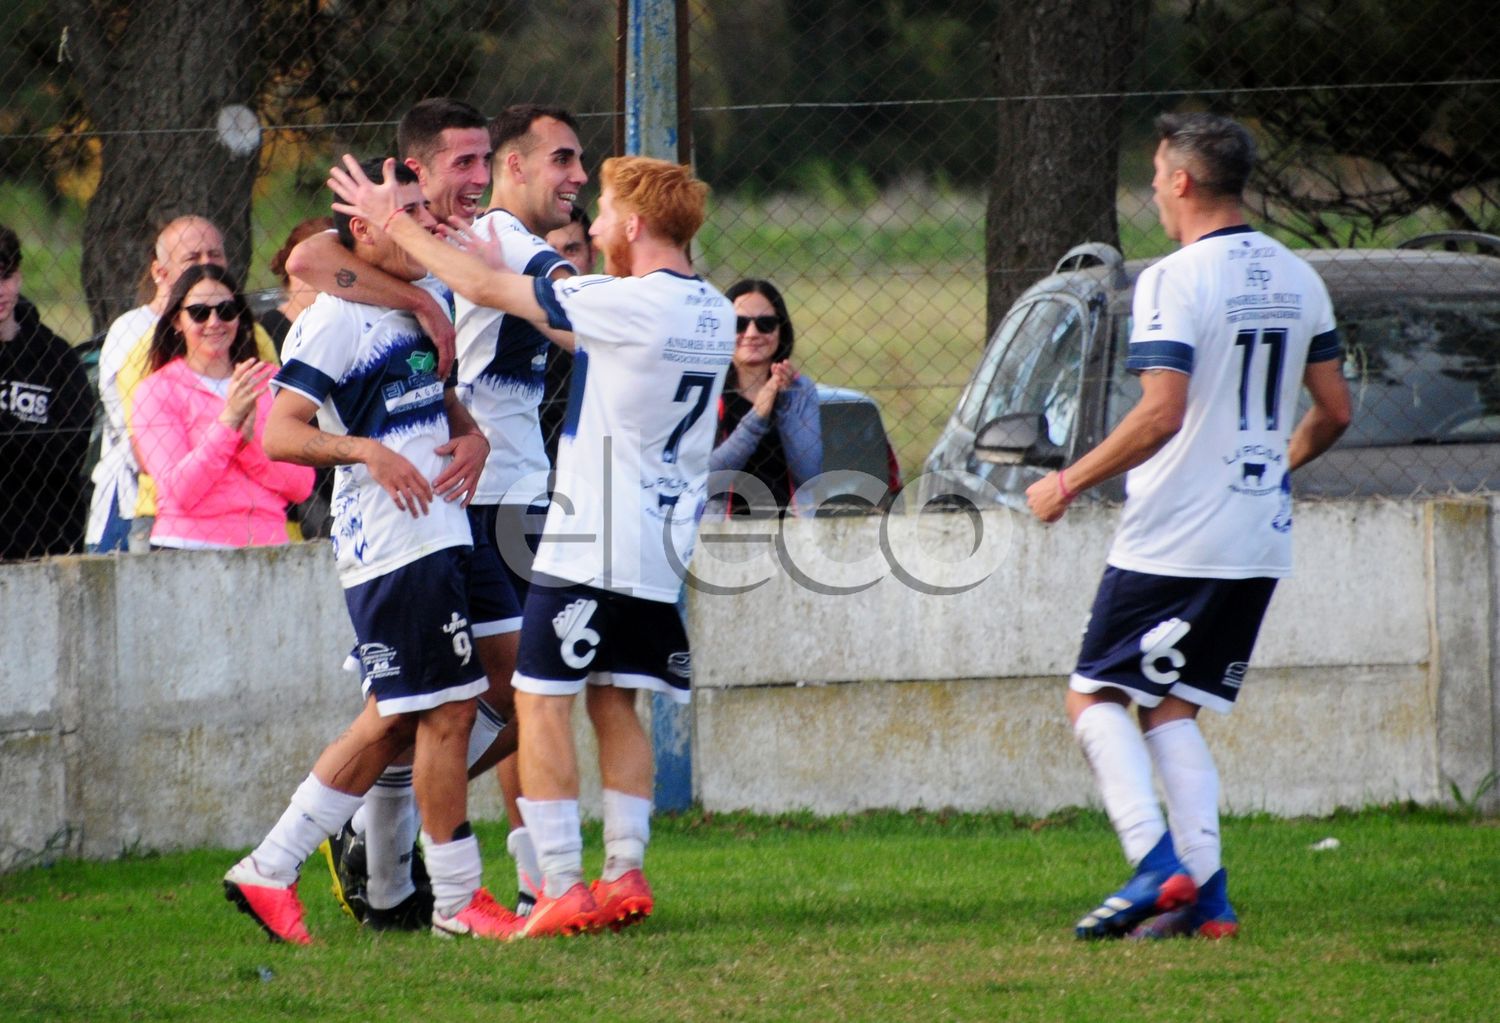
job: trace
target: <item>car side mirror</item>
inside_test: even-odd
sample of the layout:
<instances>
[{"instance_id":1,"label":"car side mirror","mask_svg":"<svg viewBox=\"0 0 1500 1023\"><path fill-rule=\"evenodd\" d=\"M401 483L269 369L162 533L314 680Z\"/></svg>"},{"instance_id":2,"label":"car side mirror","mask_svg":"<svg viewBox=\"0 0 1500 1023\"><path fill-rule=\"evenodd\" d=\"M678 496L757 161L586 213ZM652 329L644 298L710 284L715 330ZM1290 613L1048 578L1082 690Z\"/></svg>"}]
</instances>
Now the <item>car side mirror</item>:
<instances>
[{"instance_id":1,"label":"car side mirror","mask_svg":"<svg viewBox=\"0 0 1500 1023\"><path fill-rule=\"evenodd\" d=\"M1048 439L1048 426L1046 416L1041 413L1015 413L999 417L983 425L975 436L975 455L979 460L993 464L1008 465L1027 464L1059 469L1064 463L1064 451Z\"/></svg>"}]
</instances>

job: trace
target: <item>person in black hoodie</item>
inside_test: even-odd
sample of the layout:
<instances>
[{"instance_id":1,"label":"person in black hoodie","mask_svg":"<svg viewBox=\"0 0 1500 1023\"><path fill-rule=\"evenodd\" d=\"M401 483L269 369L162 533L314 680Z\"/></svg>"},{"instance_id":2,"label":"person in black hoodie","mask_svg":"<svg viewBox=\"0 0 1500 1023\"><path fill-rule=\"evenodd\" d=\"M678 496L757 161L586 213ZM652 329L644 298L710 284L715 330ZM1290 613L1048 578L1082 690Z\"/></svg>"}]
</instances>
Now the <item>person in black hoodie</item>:
<instances>
[{"instance_id":1,"label":"person in black hoodie","mask_svg":"<svg viewBox=\"0 0 1500 1023\"><path fill-rule=\"evenodd\" d=\"M41 323L36 307L21 297L21 247L16 233L0 224L0 561L76 552L82 549L85 509L82 471L94 414L94 400L83 366L71 346Z\"/></svg>"}]
</instances>

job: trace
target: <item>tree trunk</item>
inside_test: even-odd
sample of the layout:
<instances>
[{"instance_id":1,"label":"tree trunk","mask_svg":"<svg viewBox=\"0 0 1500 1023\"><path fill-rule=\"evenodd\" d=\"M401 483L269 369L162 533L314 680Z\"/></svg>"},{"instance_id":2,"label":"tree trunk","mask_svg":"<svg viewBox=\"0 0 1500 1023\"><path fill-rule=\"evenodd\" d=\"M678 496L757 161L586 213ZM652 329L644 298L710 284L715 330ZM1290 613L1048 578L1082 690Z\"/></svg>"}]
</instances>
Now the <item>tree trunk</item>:
<instances>
[{"instance_id":1,"label":"tree trunk","mask_svg":"<svg viewBox=\"0 0 1500 1023\"><path fill-rule=\"evenodd\" d=\"M997 154L988 197L986 235L988 337L1014 299L1029 285L1046 274L1069 247L1085 241L1103 241L1119 246L1116 198L1123 101L1130 66L1144 33L1151 0L1024 0L1002 4L996 32Z\"/></svg>"},{"instance_id":2,"label":"tree trunk","mask_svg":"<svg viewBox=\"0 0 1500 1023\"><path fill-rule=\"evenodd\" d=\"M194 213L211 219L224 232L230 268L242 282L251 256L251 195L258 164L259 136L242 137L233 151L216 129L221 110L232 103L255 109L256 31L260 0L112 0L63 0L72 26L74 74L80 75L91 128L101 134L101 181L86 213L82 277L95 328L102 331L115 316L137 304L137 287L151 258L154 239L160 228L177 216Z\"/></svg>"}]
</instances>

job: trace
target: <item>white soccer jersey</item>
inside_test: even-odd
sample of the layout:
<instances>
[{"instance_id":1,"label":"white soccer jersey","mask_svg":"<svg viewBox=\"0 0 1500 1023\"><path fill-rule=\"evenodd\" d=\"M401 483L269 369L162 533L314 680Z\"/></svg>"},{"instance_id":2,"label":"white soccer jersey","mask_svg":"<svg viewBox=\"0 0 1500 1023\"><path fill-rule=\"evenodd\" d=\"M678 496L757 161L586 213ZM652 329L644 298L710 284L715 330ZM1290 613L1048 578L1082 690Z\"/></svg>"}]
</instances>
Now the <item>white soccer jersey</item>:
<instances>
[{"instance_id":1,"label":"white soccer jersey","mask_svg":"<svg viewBox=\"0 0 1500 1023\"><path fill-rule=\"evenodd\" d=\"M529 321L455 297L460 395L490 443L490 453L472 504L530 504L545 488L546 475L551 468L542 438L538 410L543 395L548 339ZM499 239L506 265L515 272L543 278L567 262L509 212L494 209L475 221L474 230ZM541 486L511 487L528 477Z\"/></svg>"},{"instance_id":2,"label":"white soccer jersey","mask_svg":"<svg viewBox=\"0 0 1500 1023\"><path fill-rule=\"evenodd\" d=\"M351 302L323 293L296 321L284 347L284 365L275 378L274 386L289 389L319 404L318 426L327 433L373 438L402 455L429 481L436 478L449 461L434 451L449 439L442 380L436 376L437 350L410 313ZM472 543L466 512L458 504L435 498L425 516L414 517L399 509L363 464L338 466L335 472L333 546L341 582L346 588L368 581L443 548Z\"/></svg>"},{"instance_id":3,"label":"white soccer jersey","mask_svg":"<svg viewBox=\"0 0 1500 1023\"><path fill-rule=\"evenodd\" d=\"M693 549L704 502L717 403L736 340L731 302L702 279L659 270L641 277L582 276L555 283L539 277L534 289L554 328L574 331L576 346L571 389L559 446L557 484L534 567L540 573L646 599L675 602Z\"/></svg>"},{"instance_id":4,"label":"white soccer jersey","mask_svg":"<svg viewBox=\"0 0 1500 1023\"><path fill-rule=\"evenodd\" d=\"M128 357L146 334L154 330L159 317L149 306L139 306L121 315L110 326L100 350L98 369L98 391L104 414L102 427L100 457L91 475L94 486L86 538L87 543L99 543L108 517L111 498L118 497L118 514L125 519L133 518L138 492L138 467L131 447L117 378Z\"/></svg>"},{"instance_id":5,"label":"white soccer jersey","mask_svg":"<svg viewBox=\"0 0 1500 1023\"><path fill-rule=\"evenodd\" d=\"M1127 368L1134 372L1161 367L1191 375L1183 427L1158 453L1126 475L1127 500L1108 561L1121 569L1169 576L1215 578L1284 577L1291 572L1291 481L1287 466L1287 447L1306 363L1340 357L1340 346L1327 289L1313 268L1283 245L1245 225L1213 232L1146 269L1136 284Z\"/></svg>"}]
</instances>

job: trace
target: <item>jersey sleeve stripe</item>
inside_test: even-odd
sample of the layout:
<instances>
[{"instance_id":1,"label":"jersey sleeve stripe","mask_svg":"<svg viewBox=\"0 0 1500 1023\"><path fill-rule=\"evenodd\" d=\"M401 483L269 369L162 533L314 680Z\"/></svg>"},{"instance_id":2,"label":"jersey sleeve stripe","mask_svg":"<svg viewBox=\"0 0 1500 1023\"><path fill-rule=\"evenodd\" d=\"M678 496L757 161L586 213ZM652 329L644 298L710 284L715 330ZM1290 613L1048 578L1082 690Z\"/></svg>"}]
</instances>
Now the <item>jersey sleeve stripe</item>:
<instances>
[{"instance_id":1,"label":"jersey sleeve stripe","mask_svg":"<svg viewBox=\"0 0 1500 1023\"><path fill-rule=\"evenodd\" d=\"M275 376L272 383L279 388L287 388L303 395L316 404L322 405L336 385L335 381L323 372L303 362L294 359L282 367Z\"/></svg>"},{"instance_id":2,"label":"jersey sleeve stripe","mask_svg":"<svg viewBox=\"0 0 1500 1023\"><path fill-rule=\"evenodd\" d=\"M574 327L556 296L553 282L545 277L535 277L534 282L534 292L538 302L547 317L549 325L554 329L572 331Z\"/></svg>"},{"instance_id":3,"label":"jersey sleeve stripe","mask_svg":"<svg viewBox=\"0 0 1500 1023\"><path fill-rule=\"evenodd\" d=\"M523 273L529 276L538 277L547 277L559 266L567 262L552 250L548 249L537 253L528 260Z\"/></svg>"},{"instance_id":4,"label":"jersey sleeve stripe","mask_svg":"<svg viewBox=\"0 0 1500 1023\"><path fill-rule=\"evenodd\" d=\"M1343 357L1341 338L1338 331L1334 329L1315 336L1311 341L1306 361L1312 363L1327 361Z\"/></svg>"},{"instance_id":5,"label":"jersey sleeve stripe","mask_svg":"<svg viewBox=\"0 0 1500 1023\"><path fill-rule=\"evenodd\" d=\"M1191 374L1194 363L1194 352L1193 347L1181 341L1154 341L1130 342L1126 363L1127 372L1137 373L1150 369L1166 369Z\"/></svg>"}]
</instances>

